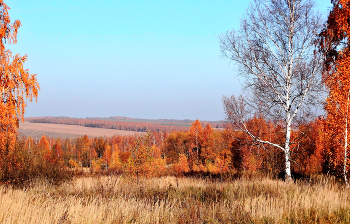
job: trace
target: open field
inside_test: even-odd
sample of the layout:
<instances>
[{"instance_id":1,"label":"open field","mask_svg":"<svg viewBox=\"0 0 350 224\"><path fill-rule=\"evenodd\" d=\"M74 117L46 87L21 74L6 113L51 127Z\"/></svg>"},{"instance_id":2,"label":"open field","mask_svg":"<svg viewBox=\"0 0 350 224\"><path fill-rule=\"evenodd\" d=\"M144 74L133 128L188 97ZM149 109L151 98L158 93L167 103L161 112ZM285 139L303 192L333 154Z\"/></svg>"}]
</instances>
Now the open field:
<instances>
[{"instance_id":1,"label":"open field","mask_svg":"<svg viewBox=\"0 0 350 224\"><path fill-rule=\"evenodd\" d=\"M117 176L97 176L93 177L78 177L71 182L56 186L40 182L24 189L14 189L10 187L0 187L0 223L7 223L350 223L350 194L348 190L328 179L320 180L316 183L301 183L297 184L264 178L243 179L224 182L192 178L183 178L167 177L147 179L141 179L139 183L134 180Z\"/></svg>"},{"instance_id":2,"label":"open field","mask_svg":"<svg viewBox=\"0 0 350 224\"><path fill-rule=\"evenodd\" d=\"M24 136L30 136L34 138L39 138L45 135L49 137L58 138L68 138L77 137L81 136L86 135L91 138L92 137L97 137L104 136L109 137L115 135L124 135L143 134L144 132L127 131L121 130L110 129L100 128L93 128L74 125L52 124L42 123L20 123L20 126L18 130L19 133Z\"/></svg>"}]
</instances>

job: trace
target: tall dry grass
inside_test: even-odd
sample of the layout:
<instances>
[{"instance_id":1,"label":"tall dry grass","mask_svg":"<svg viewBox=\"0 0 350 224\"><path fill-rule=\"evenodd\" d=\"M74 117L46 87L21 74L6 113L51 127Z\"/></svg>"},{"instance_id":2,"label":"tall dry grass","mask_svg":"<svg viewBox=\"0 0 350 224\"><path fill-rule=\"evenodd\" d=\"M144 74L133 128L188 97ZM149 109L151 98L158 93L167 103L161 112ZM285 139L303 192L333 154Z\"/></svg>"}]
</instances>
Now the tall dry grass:
<instances>
[{"instance_id":1,"label":"tall dry grass","mask_svg":"<svg viewBox=\"0 0 350 224\"><path fill-rule=\"evenodd\" d=\"M334 179L322 178L314 182L302 183L287 183L282 181L256 177L251 179L246 178L225 182L202 179L166 177L147 179L143 179L137 184L134 180L117 176L93 177L79 177L70 182L57 186L47 182L39 181L24 189L18 189L7 187L0 187L0 223L346 223L350 222L350 192L341 185L335 183Z\"/></svg>"}]
</instances>

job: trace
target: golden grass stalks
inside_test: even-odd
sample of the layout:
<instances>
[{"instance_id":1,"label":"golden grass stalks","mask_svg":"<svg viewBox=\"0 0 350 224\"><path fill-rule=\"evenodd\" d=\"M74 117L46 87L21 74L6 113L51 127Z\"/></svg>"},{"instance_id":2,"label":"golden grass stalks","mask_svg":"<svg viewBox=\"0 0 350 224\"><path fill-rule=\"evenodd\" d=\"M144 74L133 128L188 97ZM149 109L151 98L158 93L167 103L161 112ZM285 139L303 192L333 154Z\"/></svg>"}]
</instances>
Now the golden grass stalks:
<instances>
[{"instance_id":1,"label":"golden grass stalks","mask_svg":"<svg viewBox=\"0 0 350 224\"><path fill-rule=\"evenodd\" d=\"M143 179L137 184L135 180L118 176L107 176L103 177L78 177L71 182L56 186L41 181L25 189L15 189L7 187L0 187L0 223L311 223L345 223L350 222L350 196L348 190L337 184L326 179L314 184L301 183L297 184L264 178L245 179L223 182L201 179L166 177L147 179Z\"/></svg>"}]
</instances>

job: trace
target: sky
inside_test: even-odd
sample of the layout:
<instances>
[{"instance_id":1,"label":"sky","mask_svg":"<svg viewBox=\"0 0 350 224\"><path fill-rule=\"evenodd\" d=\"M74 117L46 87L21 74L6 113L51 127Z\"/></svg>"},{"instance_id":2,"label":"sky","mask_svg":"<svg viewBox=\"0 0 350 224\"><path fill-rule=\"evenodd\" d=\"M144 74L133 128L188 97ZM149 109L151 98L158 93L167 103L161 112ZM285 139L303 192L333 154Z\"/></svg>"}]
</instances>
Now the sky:
<instances>
[{"instance_id":1,"label":"sky","mask_svg":"<svg viewBox=\"0 0 350 224\"><path fill-rule=\"evenodd\" d=\"M240 21L249 5L249 1L235 0L142 0L59 0L4 0L10 8L9 13L12 21L18 19L23 23L18 32L17 44L8 46L14 54L28 55L28 61L23 66L36 75L41 88L37 102L28 103L24 117L55 116L66 116L79 118L121 116L149 119L180 119L221 120L225 118L222 102L222 95L239 94L242 88L243 80L238 74L237 67L226 59L222 58L220 52L219 36L224 32L239 28ZM316 9L326 15L331 5L330 0L318 0Z\"/></svg>"}]
</instances>

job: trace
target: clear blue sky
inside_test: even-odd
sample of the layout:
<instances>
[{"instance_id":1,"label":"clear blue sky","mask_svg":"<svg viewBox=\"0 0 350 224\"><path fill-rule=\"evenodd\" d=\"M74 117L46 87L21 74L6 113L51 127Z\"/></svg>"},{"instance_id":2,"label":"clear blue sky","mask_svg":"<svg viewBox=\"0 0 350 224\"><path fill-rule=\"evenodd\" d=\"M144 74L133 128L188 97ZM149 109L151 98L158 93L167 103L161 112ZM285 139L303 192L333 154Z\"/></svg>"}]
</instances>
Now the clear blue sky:
<instances>
[{"instance_id":1,"label":"clear blue sky","mask_svg":"<svg viewBox=\"0 0 350 224\"><path fill-rule=\"evenodd\" d=\"M175 1L155 0L140 1L130 0L62 0L58 1L52 0L4 0L11 9L9 13L12 20L20 19L22 23L18 36L18 44L9 46L13 53L28 54L28 60L24 66L37 75L41 88L37 103L28 103L25 117L38 116L104 117L113 116L122 116L153 119L162 118L216 120L225 119L221 99L223 95L240 94L241 85L236 69L220 56L220 52L218 36L225 31L239 27L240 20L249 4L246 0L179 0ZM327 13L327 7L331 7L330 0L319 0L317 8L322 12Z\"/></svg>"}]
</instances>

